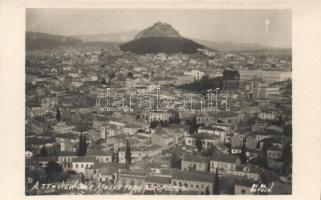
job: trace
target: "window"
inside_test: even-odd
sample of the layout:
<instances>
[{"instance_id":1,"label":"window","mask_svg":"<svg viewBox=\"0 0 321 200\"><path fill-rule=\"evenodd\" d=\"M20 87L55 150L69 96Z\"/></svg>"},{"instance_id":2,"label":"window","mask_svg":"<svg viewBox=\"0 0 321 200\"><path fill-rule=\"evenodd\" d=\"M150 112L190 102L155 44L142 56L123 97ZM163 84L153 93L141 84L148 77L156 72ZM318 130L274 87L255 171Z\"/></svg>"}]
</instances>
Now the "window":
<instances>
[{"instance_id":1,"label":"window","mask_svg":"<svg viewBox=\"0 0 321 200\"><path fill-rule=\"evenodd\" d=\"M196 185L196 188L199 188L199 185Z\"/></svg>"},{"instance_id":2,"label":"window","mask_svg":"<svg viewBox=\"0 0 321 200\"><path fill-rule=\"evenodd\" d=\"M179 186L182 186L182 182L179 182Z\"/></svg>"},{"instance_id":3,"label":"window","mask_svg":"<svg viewBox=\"0 0 321 200\"><path fill-rule=\"evenodd\" d=\"M81 168L83 168L83 164L81 164Z\"/></svg>"},{"instance_id":4,"label":"window","mask_svg":"<svg viewBox=\"0 0 321 200\"><path fill-rule=\"evenodd\" d=\"M173 185L176 186L176 181L173 181Z\"/></svg>"},{"instance_id":5,"label":"window","mask_svg":"<svg viewBox=\"0 0 321 200\"><path fill-rule=\"evenodd\" d=\"M75 168L78 168L78 164L74 165L77 167Z\"/></svg>"}]
</instances>

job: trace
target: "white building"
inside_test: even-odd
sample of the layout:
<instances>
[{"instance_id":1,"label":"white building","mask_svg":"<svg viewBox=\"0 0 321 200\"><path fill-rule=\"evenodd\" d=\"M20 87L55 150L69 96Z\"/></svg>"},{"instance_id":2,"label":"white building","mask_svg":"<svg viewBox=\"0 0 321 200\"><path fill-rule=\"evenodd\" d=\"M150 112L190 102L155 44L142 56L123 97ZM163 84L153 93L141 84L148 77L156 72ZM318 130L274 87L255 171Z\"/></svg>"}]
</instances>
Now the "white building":
<instances>
[{"instance_id":1,"label":"white building","mask_svg":"<svg viewBox=\"0 0 321 200\"><path fill-rule=\"evenodd\" d=\"M205 74L204 72L197 70L192 70L188 72L184 72L184 75L190 76L194 77L195 80L198 80L202 78Z\"/></svg>"},{"instance_id":2,"label":"white building","mask_svg":"<svg viewBox=\"0 0 321 200\"><path fill-rule=\"evenodd\" d=\"M241 81L258 80L260 80L268 82L279 82L291 79L292 74L291 71L287 71L271 70L239 70L240 78Z\"/></svg>"}]
</instances>

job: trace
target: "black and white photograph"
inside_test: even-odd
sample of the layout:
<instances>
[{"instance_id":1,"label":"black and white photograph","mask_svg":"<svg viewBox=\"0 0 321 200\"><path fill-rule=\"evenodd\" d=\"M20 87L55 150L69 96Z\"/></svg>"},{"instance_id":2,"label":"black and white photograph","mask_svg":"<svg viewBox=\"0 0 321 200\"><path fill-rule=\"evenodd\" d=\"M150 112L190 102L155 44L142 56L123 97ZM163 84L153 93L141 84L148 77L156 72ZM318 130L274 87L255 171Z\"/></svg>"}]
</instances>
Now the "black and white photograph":
<instances>
[{"instance_id":1,"label":"black and white photograph","mask_svg":"<svg viewBox=\"0 0 321 200\"><path fill-rule=\"evenodd\" d=\"M113 9L26 8L25 20L25 195L118 195L122 194L147 195L292 195L292 140L292 10L282 9Z\"/></svg>"}]
</instances>

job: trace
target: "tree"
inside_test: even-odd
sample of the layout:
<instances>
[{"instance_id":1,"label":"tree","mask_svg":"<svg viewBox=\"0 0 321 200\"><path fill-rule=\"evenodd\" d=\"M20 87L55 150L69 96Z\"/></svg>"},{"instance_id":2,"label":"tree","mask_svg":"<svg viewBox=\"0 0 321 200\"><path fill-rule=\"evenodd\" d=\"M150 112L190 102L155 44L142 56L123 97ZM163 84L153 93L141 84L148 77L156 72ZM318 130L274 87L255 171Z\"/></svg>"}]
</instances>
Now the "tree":
<instances>
[{"instance_id":1,"label":"tree","mask_svg":"<svg viewBox=\"0 0 321 200\"><path fill-rule=\"evenodd\" d=\"M61 113L59 108L58 106L56 113L56 120L59 121L61 120Z\"/></svg>"},{"instance_id":2,"label":"tree","mask_svg":"<svg viewBox=\"0 0 321 200\"><path fill-rule=\"evenodd\" d=\"M197 150L199 153L202 149L202 144L203 146L201 138L198 136L197 135L195 142L196 148L197 146Z\"/></svg>"},{"instance_id":3,"label":"tree","mask_svg":"<svg viewBox=\"0 0 321 200\"><path fill-rule=\"evenodd\" d=\"M195 132L197 133L199 125L198 127L196 120L196 116L193 116L192 119L187 121L187 125L188 124L190 125L189 132L190 134L194 134Z\"/></svg>"},{"instance_id":4,"label":"tree","mask_svg":"<svg viewBox=\"0 0 321 200\"><path fill-rule=\"evenodd\" d=\"M207 157L211 157L213 154L215 150L215 148L213 144L209 144L209 148L205 151L202 152L202 155Z\"/></svg>"},{"instance_id":5,"label":"tree","mask_svg":"<svg viewBox=\"0 0 321 200\"><path fill-rule=\"evenodd\" d=\"M181 167L181 158L175 153L173 153L170 158L170 164L172 168L175 168L180 169Z\"/></svg>"},{"instance_id":6,"label":"tree","mask_svg":"<svg viewBox=\"0 0 321 200\"><path fill-rule=\"evenodd\" d=\"M49 161L45 169L45 170L47 177L47 181L51 181L55 179L56 176L57 178L57 175L63 171L62 167L57 163L53 161Z\"/></svg>"},{"instance_id":7,"label":"tree","mask_svg":"<svg viewBox=\"0 0 321 200\"><path fill-rule=\"evenodd\" d=\"M156 121L151 121L150 124L150 128L154 129L158 127L157 126L160 124Z\"/></svg>"},{"instance_id":8,"label":"tree","mask_svg":"<svg viewBox=\"0 0 321 200\"><path fill-rule=\"evenodd\" d=\"M246 164L247 163L246 148L245 139L244 139L241 150L240 156L241 164Z\"/></svg>"},{"instance_id":9,"label":"tree","mask_svg":"<svg viewBox=\"0 0 321 200\"><path fill-rule=\"evenodd\" d=\"M208 195L210 195L209 187L207 186L205 190L205 194Z\"/></svg>"},{"instance_id":10,"label":"tree","mask_svg":"<svg viewBox=\"0 0 321 200\"><path fill-rule=\"evenodd\" d=\"M215 150L214 145L212 144L210 144L210 148L208 150L209 156L212 156Z\"/></svg>"},{"instance_id":11,"label":"tree","mask_svg":"<svg viewBox=\"0 0 321 200\"><path fill-rule=\"evenodd\" d=\"M213 190L213 195L219 195L220 193L219 178L218 172L218 168L216 168L215 177L214 175Z\"/></svg>"},{"instance_id":12,"label":"tree","mask_svg":"<svg viewBox=\"0 0 321 200\"><path fill-rule=\"evenodd\" d=\"M128 72L127 75L127 77L133 79L133 73L132 72Z\"/></svg>"},{"instance_id":13,"label":"tree","mask_svg":"<svg viewBox=\"0 0 321 200\"><path fill-rule=\"evenodd\" d=\"M46 157L48 154L46 149L45 144L43 144L42 149L40 151L40 156L42 157Z\"/></svg>"},{"instance_id":14,"label":"tree","mask_svg":"<svg viewBox=\"0 0 321 200\"><path fill-rule=\"evenodd\" d=\"M227 145L228 145L229 156L230 155L232 155L232 145L230 141Z\"/></svg>"},{"instance_id":15,"label":"tree","mask_svg":"<svg viewBox=\"0 0 321 200\"><path fill-rule=\"evenodd\" d=\"M109 79L112 79L116 77L114 76L116 76L114 72L113 72L108 75Z\"/></svg>"},{"instance_id":16,"label":"tree","mask_svg":"<svg viewBox=\"0 0 321 200\"><path fill-rule=\"evenodd\" d=\"M267 157L267 149L268 149L270 145L267 141L263 141L263 143L259 158L260 163L263 167L267 167L268 166Z\"/></svg>"},{"instance_id":17,"label":"tree","mask_svg":"<svg viewBox=\"0 0 321 200\"><path fill-rule=\"evenodd\" d=\"M127 171L129 168L130 163L131 165L131 158L132 160L131 155L131 149L129 141L127 139L127 142L125 152L126 166Z\"/></svg>"},{"instance_id":18,"label":"tree","mask_svg":"<svg viewBox=\"0 0 321 200\"><path fill-rule=\"evenodd\" d=\"M79 144L78 149L77 156L85 156L87 152L87 149L86 136L82 135L84 134L82 133L81 132L79 140Z\"/></svg>"},{"instance_id":19,"label":"tree","mask_svg":"<svg viewBox=\"0 0 321 200\"><path fill-rule=\"evenodd\" d=\"M286 165L291 165L292 163L292 149L290 143L291 142L287 142L284 147L283 152L283 160Z\"/></svg>"},{"instance_id":20,"label":"tree","mask_svg":"<svg viewBox=\"0 0 321 200\"><path fill-rule=\"evenodd\" d=\"M83 145L82 143L83 147L83 156L86 155L87 151L87 144L86 139L86 135L83 135Z\"/></svg>"},{"instance_id":21,"label":"tree","mask_svg":"<svg viewBox=\"0 0 321 200\"><path fill-rule=\"evenodd\" d=\"M120 152L119 147L117 151L115 158L116 156L116 163L119 163L119 150Z\"/></svg>"}]
</instances>

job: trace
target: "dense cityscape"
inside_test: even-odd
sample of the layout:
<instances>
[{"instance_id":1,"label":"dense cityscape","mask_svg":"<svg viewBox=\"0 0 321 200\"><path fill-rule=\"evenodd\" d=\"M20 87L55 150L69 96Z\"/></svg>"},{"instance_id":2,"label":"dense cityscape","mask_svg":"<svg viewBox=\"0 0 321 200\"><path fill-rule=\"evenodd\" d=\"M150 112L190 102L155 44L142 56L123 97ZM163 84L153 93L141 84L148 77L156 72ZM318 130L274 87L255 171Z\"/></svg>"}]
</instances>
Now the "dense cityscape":
<instances>
[{"instance_id":1,"label":"dense cityscape","mask_svg":"<svg viewBox=\"0 0 321 200\"><path fill-rule=\"evenodd\" d=\"M26 195L64 194L192 194L214 195L223 194L233 195L252 194L292 194L292 55L251 52L226 52L208 48L198 48L194 53L176 52L136 53L122 49L119 45L82 45L58 46L54 48L26 49L26 110L25 131ZM108 104L118 109L106 109ZM153 26L166 26L160 23Z\"/></svg>"}]
</instances>

